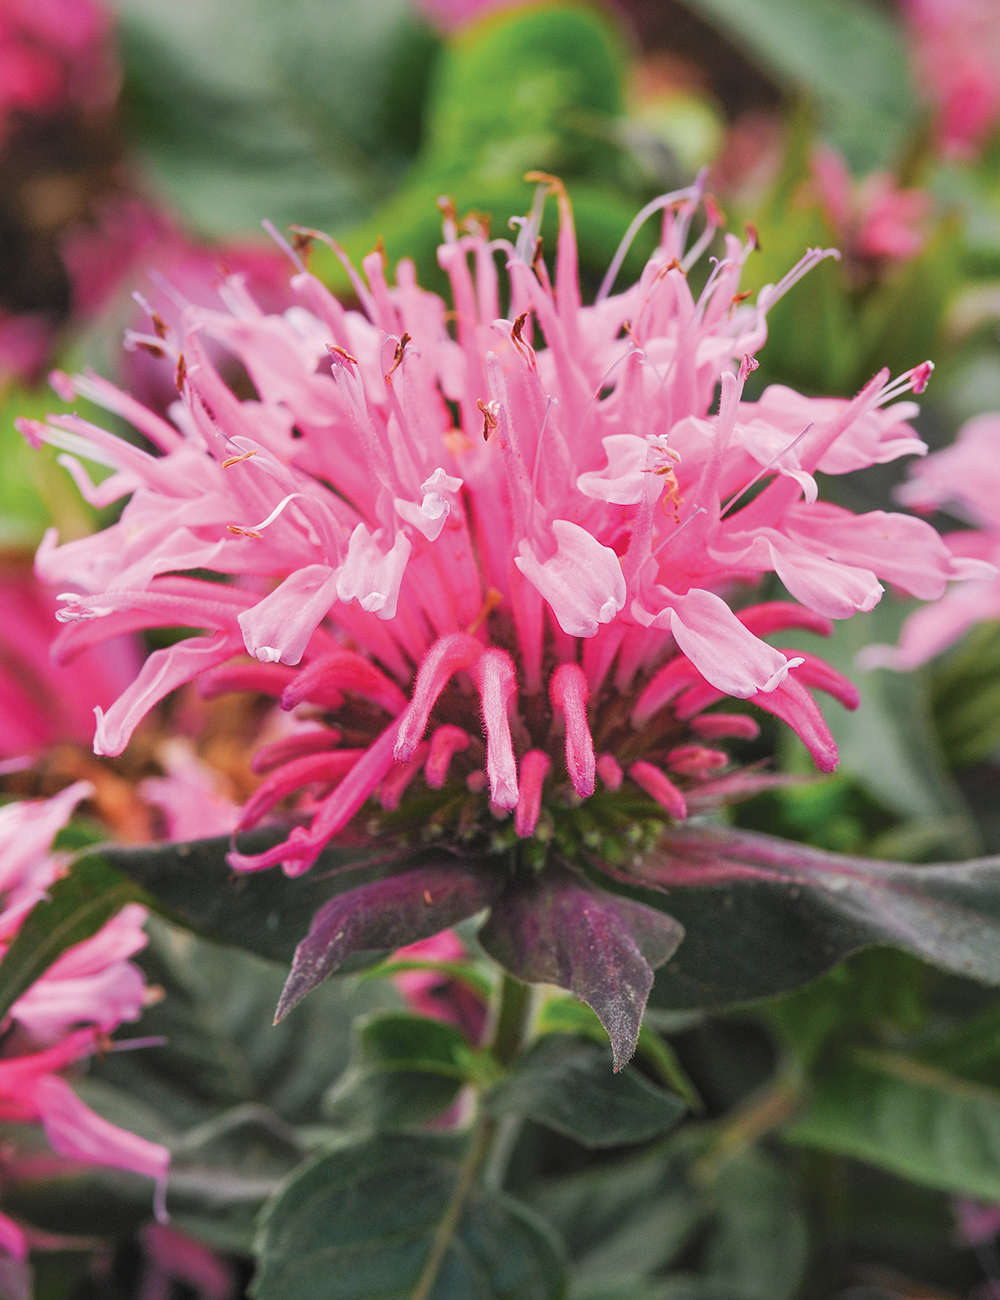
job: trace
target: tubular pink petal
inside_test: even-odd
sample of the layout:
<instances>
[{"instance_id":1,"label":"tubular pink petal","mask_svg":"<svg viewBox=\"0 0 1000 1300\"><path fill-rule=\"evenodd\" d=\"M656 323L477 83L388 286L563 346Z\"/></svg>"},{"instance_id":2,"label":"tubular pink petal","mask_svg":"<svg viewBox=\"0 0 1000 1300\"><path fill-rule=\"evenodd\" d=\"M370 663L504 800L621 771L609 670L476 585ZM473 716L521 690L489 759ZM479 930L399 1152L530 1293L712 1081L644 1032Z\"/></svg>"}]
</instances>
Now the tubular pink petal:
<instances>
[{"instance_id":1,"label":"tubular pink petal","mask_svg":"<svg viewBox=\"0 0 1000 1300\"><path fill-rule=\"evenodd\" d=\"M393 752L400 725L399 719L393 721L357 762L341 784L322 804L314 819L307 835L300 840L302 851L283 863L283 868L288 876L297 876L307 870L327 842L349 822L384 779L394 762ZM293 833L290 839L294 842L298 837Z\"/></svg>"},{"instance_id":2,"label":"tubular pink petal","mask_svg":"<svg viewBox=\"0 0 1000 1300\"><path fill-rule=\"evenodd\" d=\"M395 757L399 761L406 761L411 758L426 729L433 706L453 675L476 664L483 652L482 643L472 636L459 632L440 638L428 651L422 662L415 681L409 706L401 717Z\"/></svg>"},{"instance_id":3,"label":"tubular pink petal","mask_svg":"<svg viewBox=\"0 0 1000 1300\"><path fill-rule=\"evenodd\" d=\"M687 816L686 802L682 793L661 770L648 761L640 760L629 767L628 772L629 778L662 806L675 820L684 820Z\"/></svg>"},{"instance_id":4,"label":"tubular pink petal","mask_svg":"<svg viewBox=\"0 0 1000 1300\"><path fill-rule=\"evenodd\" d=\"M596 768L597 774L606 788L611 791L617 791L621 786L624 779L624 773L616 758L611 753L603 753L596 759Z\"/></svg>"},{"instance_id":5,"label":"tubular pink petal","mask_svg":"<svg viewBox=\"0 0 1000 1300\"><path fill-rule=\"evenodd\" d=\"M631 718L633 726L640 727L646 722L661 708L686 688L703 681L701 674L685 656L679 654L660 668L644 689L632 711Z\"/></svg>"},{"instance_id":6,"label":"tubular pink petal","mask_svg":"<svg viewBox=\"0 0 1000 1300\"><path fill-rule=\"evenodd\" d=\"M454 755L467 749L472 740L464 729L450 724L446 724L436 728L431 737L425 768L425 782L431 789L440 789L445 785L451 760Z\"/></svg>"},{"instance_id":7,"label":"tubular pink petal","mask_svg":"<svg viewBox=\"0 0 1000 1300\"><path fill-rule=\"evenodd\" d=\"M730 738L753 740L760 735L760 725L752 718L746 715L717 713L694 716L690 720L690 725L693 732L702 739L715 740Z\"/></svg>"},{"instance_id":8,"label":"tubular pink petal","mask_svg":"<svg viewBox=\"0 0 1000 1300\"><path fill-rule=\"evenodd\" d=\"M344 701L342 692L349 691L367 698L393 716L397 715L407 706L407 698L399 688L370 661L351 651L339 650L322 655L304 667L282 694L281 707L287 711L306 700L332 708L339 707L332 700Z\"/></svg>"},{"instance_id":9,"label":"tubular pink petal","mask_svg":"<svg viewBox=\"0 0 1000 1300\"><path fill-rule=\"evenodd\" d=\"M522 758L520 768L520 786L515 815L515 833L520 838L526 838L533 835L540 816L543 787L551 766L551 760L545 752L537 749L528 751Z\"/></svg>"},{"instance_id":10,"label":"tubular pink petal","mask_svg":"<svg viewBox=\"0 0 1000 1300\"><path fill-rule=\"evenodd\" d=\"M827 637L833 635L834 625L830 619L801 605L785 601L771 601L737 610L737 617L744 626L756 636L763 637L774 632L795 628L811 631L818 635Z\"/></svg>"},{"instance_id":11,"label":"tubular pink petal","mask_svg":"<svg viewBox=\"0 0 1000 1300\"><path fill-rule=\"evenodd\" d=\"M294 791L314 782L328 783L343 778L354 766L365 752L359 748L307 755L293 759L268 775L249 798L244 806L237 831L252 829L266 812Z\"/></svg>"},{"instance_id":12,"label":"tubular pink petal","mask_svg":"<svg viewBox=\"0 0 1000 1300\"><path fill-rule=\"evenodd\" d=\"M150 709L174 690L206 670L231 657L237 647L233 637L221 632L210 639L198 637L179 642L166 649L154 651L146 660L136 679L106 712L95 706L97 721L94 740L94 753L103 756L117 756L124 750L135 728Z\"/></svg>"},{"instance_id":13,"label":"tubular pink petal","mask_svg":"<svg viewBox=\"0 0 1000 1300\"><path fill-rule=\"evenodd\" d=\"M260 747L253 756L250 763L251 770L258 775L264 775L285 763L303 756L334 749L341 740L341 731L331 727L324 727L294 735Z\"/></svg>"},{"instance_id":14,"label":"tubular pink petal","mask_svg":"<svg viewBox=\"0 0 1000 1300\"><path fill-rule=\"evenodd\" d=\"M858 708L860 703L860 694L856 686L846 677L820 658L801 650L786 650L782 652L794 656L802 661L793 671L795 678L805 686L822 690L836 699L847 709L854 710Z\"/></svg>"},{"instance_id":15,"label":"tubular pink petal","mask_svg":"<svg viewBox=\"0 0 1000 1300\"><path fill-rule=\"evenodd\" d=\"M700 777L709 772L726 766L729 760L726 752L710 749L700 745L685 745L676 747L669 752L666 759L667 765L671 770L681 775Z\"/></svg>"},{"instance_id":16,"label":"tubular pink petal","mask_svg":"<svg viewBox=\"0 0 1000 1300\"><path fill-rule=\"evenodd\" d=\"M506 651L497 647L491 647L483 651L479 659L477 676L482 706L483 723L487 738L486 770L489 778L492 803L503 809L516 808L518 801L517 768L512 743L508 713L509 700L517 691L516 672L514 662Z\"/></svg>"},{"instance_id":17,"label":"tubular pink petal","mask_svg":"<svg viewBox=\"0 0 1000 1300\"><path fill-rule=\"evenodd\" d=\"M725 698L725 693L704 680L687 688L674 704L673 712L678 721L687 721L707 708Z\"/></svg>"},{"instance_id":18,"label":"tubular pink petal","mask_svg":"<svg viewBox=\"0 0 1000 1300\"><path fill-rule=\"evenodd\" d=\"M106 1121L84 1104L66 1081L52 1074L47 1074L37 1080L33 1093L48 1140L59 1154L88 1163L128 1170L154 1179L161 1187L165 1182L170 1163L170 1152L166 1147L133 1134Z\"/></svg>"},{"instance_id":19,"label":"tubular pink petal","mask_svg":"<svg viewBox=\"0 0 1000 1300\"><path fill-rule=\"evenodd\" d=\"M819 708L806 688L793 674L788 677L772 693L756 695L752 702L787 723L799 735L820 771L830 773L836 768L838 759L837 747Z\"/></svg>"},{"instance_id":20,"label":"tubular pink petal","mask_svg":"<svg viewBox=\"0 0 1000 1300\"><path fill-rule=\"evenodd\" d=\"M565 720L565 749L567 770L574 789L581 797L589 797L595 790L596 762L593 741L589 726L586 707L589 697L589 688L582 669L575 663L564 663L557 668L550 680L550 698L554 710L563 712Z\"/></svg>"},{"instance_id":21,"label":"tubular pink petal","mask_svg":"<svg viewBox=\"0 0 1000 1300\"><path fill-rule=\"evenodd\" d=\"M395 764L382 782L379 791L379 802L384 810L391 811L398 807L407 787L417 774L423 765L429 749L427 742L420 742L412 758L405 762Z\"/></svg>"},{"instance_id":22,"label":"tubular pink petal","mask_svg":"<svg viewBox=\"0 0 1000 1300\"><path fill-rule=\"evenodd\" d=\"M197 690L201 699L210 700L231 692L251 692L279 697L296 676L296 668L282 664L234 663L207 670L200 674L197 680Z\"/></svg>"}]
</instances>

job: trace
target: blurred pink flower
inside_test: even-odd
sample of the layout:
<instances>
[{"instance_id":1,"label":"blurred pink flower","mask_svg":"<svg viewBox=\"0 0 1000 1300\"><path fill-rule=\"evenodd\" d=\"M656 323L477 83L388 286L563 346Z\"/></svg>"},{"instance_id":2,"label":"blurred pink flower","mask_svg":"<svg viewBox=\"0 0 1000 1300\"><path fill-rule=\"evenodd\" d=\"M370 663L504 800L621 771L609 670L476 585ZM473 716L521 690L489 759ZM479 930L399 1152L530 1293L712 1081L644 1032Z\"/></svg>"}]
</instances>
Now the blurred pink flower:
<instances>
[{"instance_id":1,"label":"blurred pink flower","mask_svg":"<svg viewBox=\"0 0 1000 1300\"><path fill-rule=\"evenodd\" d=\"M174 1283L178 1282L193 1290L198 1300L226 1300L237 1291L237 1279L233 1267L220 1255L195 1239L166 1225L153 1223L145 1226L139 1234L147 1261L147 1267L136 1300L169 1300L174 1294Z\"/></svg>"},{"instance_id":2,"label":"blurred pink flower","mask_svg":"<svg viewBox=\"0 0 1000 1300\"><path fill-rule=\"evenodd\" d=\"M812 169L822 203L842 251L849 257L863 259L884 259L890 262L906 261L917 255L926 241L926 226L931 210L931 195L920 189L900 189L894 177L889 172L873 172L860 182L855 182L842 156L832 148L821 146L814 150L811 161Z\"/></svg>"},{"instance_id":3,"label":"blurred pink flower","mask_svg":"<svg viewBox=\"0 0 1000 1300\"><path fill-rule=\"evenodd\" d=\"M93 113L111 107L117 96L121 77L111 47L112 19L109 7L94 0L4 0L0 8L0 144L16 114L46 114L70 107Z\"/></svg>"},{"instance_id":4,"label":"blurred pink flower","mask_svg":"<svg viewBox=\"0 0 1000 1300\"><path fill-rule=\"evenodd\" d=\"M445 33L450 33L489 14L504 9L531 4L534 0L415 0L415 7L431 23Z\"/></svg>"},{"instance_id":5,"label":"blurred pink flower","mask_svg":"<svg viewBox=\"0 0 1000 1300\"><path fill-rule=\"evenodd\" d=\"M145 944L146 908L130 903L95 935L68 949L12 1006L6 1026L17 1023L17 1033L7 1035L0 1064L0 1122L41 1123L55 1152L75 1160L131 1170L157 1180L157 1207L160 1214L170 1156L166 1148L114 1126L95 1114L76 1095L59 1072L108 1045L106 1036L123 1022L137 1020L147 996L143 974L126 959ZM87 782L79 782L47 801L12 803L0 808L0 892L3 896L0 955L15 937L22 920L65 870L67 855L52 851L53 836L68 821L75 806L93 792ZM0 1246L21 1259L26 1248L18 1226L4 1217L0 1223Z\"/></svg>"},{"instance_id":6,"label":"blurred pink flower","mask_svg":"<svg viewBox=\"0 0 1000 1300\"><path fill-rule=\"evenodd\" d=\"M963 425L954 444L912 467L910 480L898 490L899 500L919 511L950 510L955 516L979 527L945 534L943 541L957 560L980 565L981 576L951 588L941 600L918 609L905 620L896 646L872 645L863 649L858 662L869 668L883 666L905 671L923 664L948 647L978 622L1000 618L1000 413L979 415Z\"/></svg>"},{"instance_id":7,"label":"blurred pink flower","mask_svg":"<svg viewBox=\"0 0 1000 1300\"><path fill-rule=\"evenodd\" d=\"M995 0L904 0L903 7L910 23L917 86L937 109L937 129L943 151L951 156L969 156L981 148L1000 121L1000 26Z\"/></svg>"},{"instance_id":8,"label":"blurred pink flower","mask_svg":"<svg viewBox=\"0 0 1000 1300\"><path fill-rule=\"evenodd\" d=\"M411 1010L418 1014L452 1024L461 1030L474 1045L479 1043L485 1023L487 1004L469 985L445 972L429 970L417 970L398 973L392 981ZM446 929L436 935L397 950L389 960L401 962L412 961L443 963L459 963L467 960L468 954L463 943L452 930Z\"/></svg>"},{"instance_id":9,"label":"blurred pink flower","mask_svg":"<svg viewBox=\"0 0 1000 1300\"><path fill-rule=\"evenodd\" d=\"M818 500L814 472L841 473L925 448L905 421L918 408L899 399L926 386L929 362L891 383L882 371L852 400L812 399L778 386L747 402L742 389L766 336L766 310L831 250L813 250L753 304L740 302L739 274L754 245L733 238L696 299L686 275L715 235L711 212L703 235L688 241L700 188L665 196L639 213L592 306L581 306L572 218L562 186L545 178L516 245L447 220L439 259L453 284L458 340L450 336L444 302L418 287L411 262L400 262L392 289L379 252L350 273L364 313L346 311L301 265L291 284L300 302L282 315L265 315L236 275L219 288L223 310L186 306L176 333L159 326L140 340L169 356L182 394L166 421L96 376L53 377L60 393L80 392L130 420L159 450L154 456L72 415L18 423L27 439L55 443L87 496L104 504L132 493L117 525L61 547L51 533L37 551L37 572L61 590L60 659L128 629L179 624L208 630L152 654L132 684L98 720L95 752L120 754L141 717L175 688L246 651L259 662L241 667L242 688L282 694L282 706L354 707L349 747L299 755L269 772L242 815L247 828L295 790L316 789L311 822L264 855L229 858L236 868L305 871L375 792L392 809L421 770L430 789L442 787L455 760L472 782L486 781L495 810L515 810L518 835L535 833L546 783L567 779L581 799L593 794L598 770L589 712L611 690L625 697L636 730L667 704L686 721L727 695L750 700L794 726L824 771L836 765L836 747L808 688L828 690L853 708L854 688L819 660L773 648L763 637L797 625L821 631L880 600L883 579L928 600L978 567L956 559L927 523L878 510L862 516ZM610 293L637 225L663 210L663 239L636 285ZM601 773L612 787L627 776L681 817L685 801L670 778L616 762ZM557 191L562 215L553 287L535 251L544 193ZM732 610L724 595L775 572L795 600ZM241 360L256 395L242 401L222 380L205 347L210 338ZM507 256L511 319L500 318L495 252ZM95 489L77 457L108 463L115 472ZM178 575L197 568L233 577L229 584Z\"/></svg>"},{"instance_id":10,"label":"blurred pink flower","mask_svg":"<svg viewBox=\"0 0 1000 1300\"><path fill-rule=\"evenodd\" d=\"M240 807L221 794L219 775L197 758L192 749L182 741L174 739L160 746L157 757L168 773L164 776L148 778L139 785L139 793L142 799L163 811L166 824L166 839L173 841L193 840L228 834L234 830L240 819Z\"/></svg>"},{"instance_id":11,"label":"blurred pink flower","mask_svg":"<svg viewBox=\"0 0 1000 1300\"><path fill-rule=\"evenodd\" d=\"M107 708L139 671L141 660L135 640L127 634L82 652L71 667L54 664L49 655L52 621L58 603L27 567L12 561L0 565L0 760L36 756L55 742L67 740L86 743L92 735L94 706Z\"/></svg>"}]
</instances>

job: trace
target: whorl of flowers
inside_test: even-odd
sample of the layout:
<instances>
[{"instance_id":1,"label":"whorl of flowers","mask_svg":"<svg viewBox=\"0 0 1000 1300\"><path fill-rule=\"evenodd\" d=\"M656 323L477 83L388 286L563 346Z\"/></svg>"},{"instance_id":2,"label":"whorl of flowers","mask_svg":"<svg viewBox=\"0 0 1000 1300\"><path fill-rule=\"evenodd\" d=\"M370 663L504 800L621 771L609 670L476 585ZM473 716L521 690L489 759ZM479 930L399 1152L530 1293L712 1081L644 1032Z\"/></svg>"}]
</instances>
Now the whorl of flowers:
<instances>
[{"instance_id":1,"label":"whorl of flowers","mask_svg":"<svg viewBox=\"0 0 1000 1300\"><path fill-rule=\"evenodd\" d=\"M157 1207L161 1216L170 1154L166 1148L111 1124L86 1107L61 1074L74 1063L114 1046L107 1036L123 1023L137 1020L149 996L142 971L127 959L146 945L146 908L129 903L94 936L69 948L13 1005L4 1023L4 1043L0 1058L0 1123L41 1123L52 1147L58 1154L81 1162L131 1170L158 1180ZM50 800L12 803L0 808L0 957L7 951L27 915L66 869L68 855L51 850L53 838L69 819L75 806L94 792L87 782L77 782ZM28 1246L19 1225L0 1213L0 1250L23 1259ZM125 1046L143 1046L143 1040L132 1040Z\"/></svg>"},{"instance_id":2,"label":"whorl of flowers","mask_svg":"<svg viewBox=\"0 0 1000 1300\"><path fill-rule=\"evenodd\" d=\"M813 250L751 304L739 290L740 271L755 245L730 235L697 294L687 277L717 235L713 203L697 240L688 238L702 198L698 186L659 199L639 213L592 306L581 306L572 215L560 182L545 176L515 245L447 213L439 261L451 281L454 309L416 284L412 263L402 260L391 288L380 251L349 270L361 311L346 311L299 260L291 283L301 305L265 316L234 276L220 288L221 309L186 308L176 335L155 317L150 335L130 340L170 356L180 397L165 421L96 376L54 377L57 389L90 397L129 420L157 449L149 453L73 415L20 424L28 440L53 442L86 497L101 507L131 493L118 524L60 547L50 534L37 552L37 573L61 592L59 657L130 629L178 625L206 630L150 655L135 682L97 722L96 753L120 754L143 715L179 685L200 676L203 693L250 688L321 709L327 726L291 735L254 757L264 781L243 810L244 829L296 791L311 790L285 843L257 856L230 855L235 868L303 872L376 792L384 809L394 810L413 781L426 830L475 827L513 810L511 841L551 836L553 811L587 799L596 817L621 798L650 798L679 820L692 800L725 793L727 755L711 742L757 734L752 717L703 711L728 696L750 701L794 727L823 771L835 766L837 751L809 688L856 704L855 688L818 658L776 649L762 638L796 626L829 633L830 621L872 609L887 582L929 600L967 570L924 521L878 511L859 516L817 498L816 470L833 475L927 450L905 421L917 408L899 397L926 384L929 362L892 383L880 372L851 400L814 399L776 385L751 402L741 395L766 337L766 310L831 250ZM629 242L643 220L662 210L662 238L636 284L611 294ZM209 360L209 339L240 359L258 395L240 401ZM561 217L553 285L540 252L540 212L548 191L557 193ZM775 573L794 599L740 605L760 577ZM95 487L79 456L115 471ZM189 575L194 569L226 576L224 583ZM507 262L502 288L495 255Z\"/></svg>"}]
</instances>

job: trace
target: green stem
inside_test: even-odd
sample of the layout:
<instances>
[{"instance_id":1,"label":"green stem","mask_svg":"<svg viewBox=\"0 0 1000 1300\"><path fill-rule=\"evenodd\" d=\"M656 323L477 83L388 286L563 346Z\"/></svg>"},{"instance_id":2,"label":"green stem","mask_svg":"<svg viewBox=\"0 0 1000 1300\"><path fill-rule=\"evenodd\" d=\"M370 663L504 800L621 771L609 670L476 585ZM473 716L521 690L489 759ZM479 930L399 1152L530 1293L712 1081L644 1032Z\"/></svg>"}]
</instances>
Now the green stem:
<instances>
[{"instance_id":1,"label":"green stem","mask_svg":"<svg viewBox=\"0 0 1000 1300\"><path fill-rule=\"evenodd\" d=\"M473 1126L468 1148L460 1166L454 1190L437 1228L428 1258L409 1300L428 1300L439 1274L465 1208L465 1204L492 1145L498 1126L495 1120L480 1115ZM530 1003L530 988L504 973L502 979L490 1049L497 1062L504 1067L509 1067L521 1049Z\"/></svg>"}]
</instances>

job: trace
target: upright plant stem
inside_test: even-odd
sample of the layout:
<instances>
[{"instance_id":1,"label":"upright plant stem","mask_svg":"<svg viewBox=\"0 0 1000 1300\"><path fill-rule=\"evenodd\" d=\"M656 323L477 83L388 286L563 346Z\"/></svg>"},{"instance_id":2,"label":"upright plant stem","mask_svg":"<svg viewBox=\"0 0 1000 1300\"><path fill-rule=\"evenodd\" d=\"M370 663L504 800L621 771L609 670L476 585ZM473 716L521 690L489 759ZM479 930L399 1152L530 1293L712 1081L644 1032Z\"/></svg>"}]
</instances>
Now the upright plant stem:
<instances>
[{"instance_id":1,"label":"upright plant stem","mask_svg":"<svg viewBox=\"0 0 1000 1300\"><path fill-rule=\"evenodd\" d=\"M425 1265L409 1300L428 1300L437 1279L465 1207L465 1203L491 1147L497 1128L497 1121L480 1115L473 1126L468 1148L460 1166L454 1190L439 1224ZM516 1057L522 1044L530 1001L530 989L504 972L502 979L490 1048L499 1065L507 1068Z\"/></svg>"}]
</instances>

